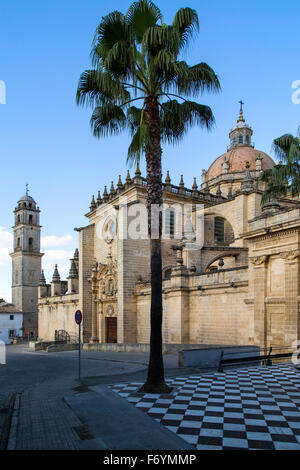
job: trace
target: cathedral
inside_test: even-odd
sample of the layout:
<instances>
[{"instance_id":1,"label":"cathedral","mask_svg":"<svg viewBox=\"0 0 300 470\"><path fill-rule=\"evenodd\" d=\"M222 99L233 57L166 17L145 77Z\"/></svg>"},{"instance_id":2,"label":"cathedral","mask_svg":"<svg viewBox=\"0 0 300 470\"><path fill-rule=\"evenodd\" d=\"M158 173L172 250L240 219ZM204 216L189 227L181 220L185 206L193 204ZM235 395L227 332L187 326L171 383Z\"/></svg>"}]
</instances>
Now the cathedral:
<instances>
[{"instance_id":1,"label":"cathedral","mask_svg":"<svg viewBox=\"0 0 300 470\"><path fill-rule=\"evenodd\" d=\"M183 175L178 185L173 184L168 171L163 184L163 217L166 234L162 241L163 273L163 340L165 344L187 344L258 345L262 347L290 347L294 341L299 339L300 219L300 205L298 200L287 198L272 200L262 206L261 202L264 185L258 180L263 170L272 168L275 162L265 153L254 148L252 141L253 129L245 122L242 107L237 121L229 134L230 141L226 152L217 158L207 170L202 170L202 182L198 186L196 177L192 188L185 187ZM56 330L63 330L74 338L77 330L73 315L78 308L83 312L83 341L97 347L102 343L149 344L150 326L150 290L149 243L141 222L137 223L137 213L146 208L146 182L138 166L133 177L128 173L123 183L120 176L116 186L112 182L109 192L105 186L103 193L93 197L87 215L88 225L76 229L80 241L71 261L68 280L60 280L59 266L55 266L52 282L48 284L41 269L39 211L34 200L26 196L19 201L15 214L15 243L13 255L13 301L35 323L37 317L39 338L45 341L54 341ZM188 207L190 225L188 230L181 230ZM202 220L200 230L195 230L198 218Z\"/></svg>"}]
</instances>

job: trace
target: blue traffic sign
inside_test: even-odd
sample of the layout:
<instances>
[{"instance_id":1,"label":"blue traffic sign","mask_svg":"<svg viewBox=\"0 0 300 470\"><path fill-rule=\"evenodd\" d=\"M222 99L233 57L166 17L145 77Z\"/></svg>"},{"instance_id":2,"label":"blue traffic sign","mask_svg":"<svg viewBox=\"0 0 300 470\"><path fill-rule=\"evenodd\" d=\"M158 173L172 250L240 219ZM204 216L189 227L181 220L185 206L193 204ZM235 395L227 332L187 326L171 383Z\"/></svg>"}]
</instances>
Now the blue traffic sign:
<instances>
[{"instance_id":1,"label":"blue traffic sign","mask_svg":"<svg viewBox=\"0 0 300 470\"><path fill-rule=\"evenodd\" d=\"M77 310L75 314L75 322L79 325L81 324L82 320L82 312L79 310Z\"/></svg>"}]
</instances>

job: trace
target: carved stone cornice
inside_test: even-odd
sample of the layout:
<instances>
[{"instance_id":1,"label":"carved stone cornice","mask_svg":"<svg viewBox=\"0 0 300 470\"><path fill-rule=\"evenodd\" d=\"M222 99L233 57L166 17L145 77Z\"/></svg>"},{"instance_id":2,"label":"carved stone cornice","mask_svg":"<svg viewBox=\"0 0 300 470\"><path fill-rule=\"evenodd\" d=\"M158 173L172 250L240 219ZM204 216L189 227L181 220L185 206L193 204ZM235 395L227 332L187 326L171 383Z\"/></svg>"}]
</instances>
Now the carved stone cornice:
<instances>
[{"instance_id":1,"label":"carved stone cornice","mask_svg":"<svg viewBox=\"0 0 300 470\"><path fill-rule=\"evenodd\" d=\"M261 265L265 263L268 257L268 255L264 255L260 256L254 257L249 257L249 259L253 265L257 266Z\"/></svg>"},{"instance_id":2,"label":"carved stone cornice","mask_svg":"<svg viewBox=\"0 0 300 470\"><path fill-rule=\"evenodd\" d=\"M264 227L259 229L255 231L250 231L246 233L242 234L242 238L245 239L254 239L254 237L256 241L260 241L282 237L294 233L299 233L299 226L288 228L290 227L283 227L284 223L280 224L276 224L276 226ZM270 232L266 234L266 228L270 228L271 232Z\"/></svg>"},{"instance_id":3,"label":"carved stone cornice","mask_svg":"<svg viewBox=\"0 0 300 470\"><path fill-rule=\"evenodd\" d=\"M300 250L298 249L294 249L296 250L291 250L286 252L282 252L280 253L280 257L286 260L291 261L296 259L300 257Z\"/></svg>"}]
</instances>

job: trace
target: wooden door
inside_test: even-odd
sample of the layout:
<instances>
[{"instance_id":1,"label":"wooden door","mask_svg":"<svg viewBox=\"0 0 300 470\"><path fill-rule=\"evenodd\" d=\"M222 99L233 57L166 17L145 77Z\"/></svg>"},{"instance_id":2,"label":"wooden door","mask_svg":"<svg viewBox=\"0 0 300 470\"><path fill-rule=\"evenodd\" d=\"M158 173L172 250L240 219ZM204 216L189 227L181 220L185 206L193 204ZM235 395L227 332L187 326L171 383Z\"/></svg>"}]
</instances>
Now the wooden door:
<instances>
[{"instance_id":1,"label":"wooden door","mask_svg":"<svg viewBox=\"0 0 300 470\"><path fill-rule=\"evenodd\" d=\"M106 320L106 342L109 343L117 343L117 318L115 317L107 317Z\"/></svg>"}]
</instances>

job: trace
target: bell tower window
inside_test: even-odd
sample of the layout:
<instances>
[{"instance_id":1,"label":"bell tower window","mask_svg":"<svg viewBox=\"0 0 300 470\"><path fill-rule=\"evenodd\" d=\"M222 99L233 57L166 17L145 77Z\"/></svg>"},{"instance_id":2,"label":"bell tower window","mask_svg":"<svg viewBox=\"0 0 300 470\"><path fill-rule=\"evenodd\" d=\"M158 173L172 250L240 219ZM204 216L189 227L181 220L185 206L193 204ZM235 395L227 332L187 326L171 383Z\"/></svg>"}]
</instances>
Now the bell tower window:
<instances>
[{"instance_id":1,"label":"bell tower window","mask_svg":"<svg viewBox=\"0 0 300 470\"><path fill-rule=\"evenodd\" d=\"M250 145L248 144L250 144L250 139L249 135L246 135L246 144Z\"/></svg>"},{"instance_id":2,"label":"bell tower window","mask_svg":"<svg viewBox=\"0 0 300 470\"><path fill-rule=\"evenodd\" d=\"M243 135L239 135L239 144L243 144Z\"/></svg>"},{"instance_id":3,"label":"bell tower window","mask_svg":"<svg viewBox=\"0 0 300 470\"><path fill-rule=\"evenodd\" d=\"M29 249L30 251L33 247L33 238L30 237L29 240Z\"/></svg>"},{"instance_id":4,"label":"bell tower window","mask_svg":"<svg viewBox=\"0 0 300 470\"><path fill-rule=\"evenodd\" d=\"M32 225L33 223L33 216L31 213L29 216L29 224Z\"/></svg>"}]
</instances>

